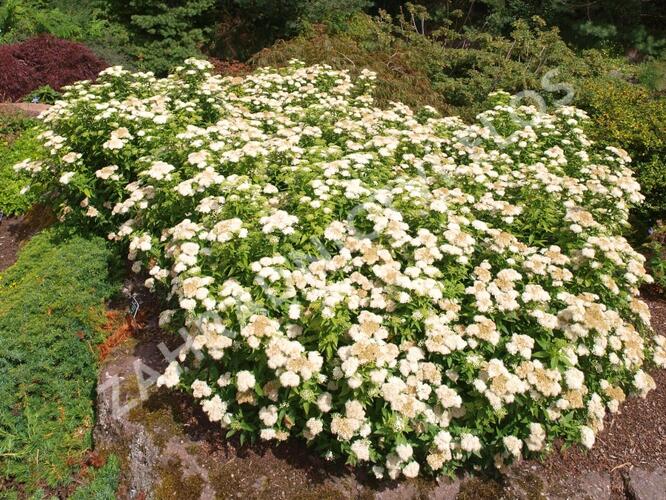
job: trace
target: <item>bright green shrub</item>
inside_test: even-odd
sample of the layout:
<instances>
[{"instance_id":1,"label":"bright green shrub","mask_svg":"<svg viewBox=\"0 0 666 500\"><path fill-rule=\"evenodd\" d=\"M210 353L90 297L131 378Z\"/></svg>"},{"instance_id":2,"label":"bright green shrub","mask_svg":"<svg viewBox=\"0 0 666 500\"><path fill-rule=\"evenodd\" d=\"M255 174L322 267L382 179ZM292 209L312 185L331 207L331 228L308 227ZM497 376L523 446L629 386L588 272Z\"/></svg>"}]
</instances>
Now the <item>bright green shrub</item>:
<instances>
[{"instance_id":1,"label":"bright green shrub","mask_svg":"<svg viewBox=\"0 0 666 500\"><path fill-rule=\"evenodd\" d=\"M34 14L30 6L25 2L21 0L8 0L0 6L0 43L10 43L29 36L35 32L35 28L33 18Z\"/></svg>"},{"instance_id":2,"label":"bright green shrub","mask_svg":"<svg viewBox=\"0 0 666 500\"><path fill-rule=\"evenodd\" d=\"M97 378L97 357L94 346L102 339L98 328L104 320L103 302L116 289L109 283L107 265L110 254L103 239L69 235L61 230L47 230L33 238L22 250L16 264L2 272L0 281L0 401L0 475L29 493L39 485L54 487L67 484L91 445L91 433L94 422L94 394Z\"/></svg>"},{"instance_id":3,"label":"bright green shrub","mask_svg":"<svg viewBox=\"0 0 666 500\"><path fill-rule=\"evenodd\" d=\"M80 24L70 15L54 5L46 5L28 0L7 0L0 8L0 40L4 43L11 43L43 33L50 33L59 38L75 40L82 40L85 35L85 27Z\"/></svg>"},{"instance_id":4,"label":"bright green shrub","mask_svg":"<svg viewBox=\"0 0 666 500\"><path fill-rule=\"evenodd\" d=\"M57 91L53 89L50 85L43 85L33 91L24 98L24 102L31 102L47 104L53 104L59 98L61 94Z\"/></svg>"},{"instance_id":5,"label":"bright green shrub","mask_svg":"<svg viewBox=\"0 0 666 500\"><path fill-rule=\"evenodd\" d=\"M14 139L21 132L33 126L37 121L28 117L24 114L19 112L14 113L0 113L0 140L7 142Z\"/></svg>"},{"instance_id":6,"label":"bright green shrub","mask_svg":"<svg viewBox=\"0 0 666 500\"><path fill-rule=\"evenodd\" d=\"M27 119L21 115L0 115L0 212L6 215L17 215L26 212L39 196L36 192L21 193L28 183L28 178L25 174L16 172L12 167L21 159L35 154L42 145L36 139L37 132L28 129L35 124L35 120Z\"/></svg>"},{"instance_id":7,"label":"bright green shrub","mask_svg":"<svg viewBox=\"0 0 666 500\"><path fill-rule=\"evenodd\" d=\"M615 78L603 78L581 81L578 101L580 106L587 110L592 119L589 130L591 137L605 145L613 144L627 150L632 158L632 166L646 198L640 213L649 220L653 220L666 217L666 126L666 98L653 96L646 88Z\"/></svg>"},{"instance_id":8,"label":"bright green shrub","mask_svg":"<svg viewBox=\"0 0 666 500\"><path fill-rule=\"evenodd\" d=\"M88 223L128 250L134 273L144 273L146 287L162 294L166 302L159 323L188 339L156 383L189 391L213 423L244 440L303 438L320 454L372 466L377 477L451 472L464 465L489 465L544 451L557 438L591 447L608 411L616 412L628 394L646 395L656 384L644 369L666 365L666 339L650 330L648 306L638 298L640 284L651 281L643 266L645 259L622 237L631 207L642 199L624 151L591 144L584 132L585 112L562 106L549 115L527 106L513 107L506 92L491 95L492 106L469 125L428 108L414 112L401 103L378 109L370 96L375 75L362 70L357 78L325 67L303 67L297 62L282 70L266 69L243 78L210 76L210 63L191 59L165 80L109 67L96 83L73 86L45 117L44 146L55 153L23 162L22 167L51 192L64 217Z\"/></svg>"}]
</instances>

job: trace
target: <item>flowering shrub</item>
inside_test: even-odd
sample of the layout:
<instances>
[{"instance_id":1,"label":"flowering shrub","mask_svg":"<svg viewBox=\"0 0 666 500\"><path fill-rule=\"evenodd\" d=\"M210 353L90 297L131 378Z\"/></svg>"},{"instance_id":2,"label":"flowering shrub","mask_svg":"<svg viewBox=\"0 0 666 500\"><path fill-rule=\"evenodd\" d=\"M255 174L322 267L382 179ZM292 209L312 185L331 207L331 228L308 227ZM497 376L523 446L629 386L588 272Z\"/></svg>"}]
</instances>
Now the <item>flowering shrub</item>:
<instances>
[{"instance_id":1,"label":"flowering shrub","mask_svg":"<svg viewBox=\"0 0 666 500\"><path fill-rule=\"evenodd\" d=\"M495 106L470 125L427 108L417 113L398 103L385 110L372 107L372 74L364 71L354 81L347 73L320 66L262 70L245 78L211 76L209 63L190 59L165 80L112 67L101 73L97 84L77 83L45 116L44 155L18 164L60 201L63 215L90 223L127 245L135 273L146 273L145 287L162 292L169 307L160 314L160 324L180 333L188 341L157 382L161 385L189 390L208 417L233 435L279 441L299 435L324 455L372 465L376 476L415 476L421 472L447 473L462 465L498 464L545 449L556 435L591 447L607 411L616 412L628 393L646 394L655 384L644 368L648 362L666 366L666 341L650 331L648 307L638 299L638 285L648 281L642 258L620 235L630 207L642 199L623 150L595 147L580 128L584 112L563 106L550 116L524 106L512 108L505 93L494 94Z\"/></svg>"}]
</instances>

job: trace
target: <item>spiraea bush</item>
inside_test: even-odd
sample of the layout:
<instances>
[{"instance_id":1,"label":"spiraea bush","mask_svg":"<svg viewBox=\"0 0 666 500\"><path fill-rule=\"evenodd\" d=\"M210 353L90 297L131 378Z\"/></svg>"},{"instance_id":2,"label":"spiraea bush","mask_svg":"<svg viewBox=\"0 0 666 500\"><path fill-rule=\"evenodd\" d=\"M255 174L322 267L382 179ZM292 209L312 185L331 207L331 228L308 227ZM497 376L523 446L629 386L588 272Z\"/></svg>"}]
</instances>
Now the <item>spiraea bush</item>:
<instances>
[{"instance_id":1,"label":"spiraea bush","mask_svg":"<svg viewBox=\"0 0 666 500\"><path fill-rule=\"evenodd\" d=\"M282 70L263 69L245 78L210 76L207 62L190 60L166 79L110 67L93 83L71 86L44 118L43 153L16 166L31 174L33 189L45 189L65 216L94 226L127 249L135 272L145 274L145 286L163 295L166 305L159 322L187 340L159 380L160 385L188 390L212 422L243 439L283 440L300 436L321 454L371 466L378 477L451 472L460 466L498 464L546 450L556 437L592 446L608 411L616 412L629 393L645 396L655 385L647 370L651 364L666 365L666 342L650 330L648 308L639 298L639 285L650 281L640 256L621 235L631 206L643 200L623 150L593 145L582 130L586 113L567 106L546 115L529 106L512 106L506 93L491 95L494 105L469 126L456 117L440 117L431 107L415 112L401 103L379 110L371 99L374 74L362 71L356 79L325 66L304 67L297 62Z\"/></svg>"}]
</instances>

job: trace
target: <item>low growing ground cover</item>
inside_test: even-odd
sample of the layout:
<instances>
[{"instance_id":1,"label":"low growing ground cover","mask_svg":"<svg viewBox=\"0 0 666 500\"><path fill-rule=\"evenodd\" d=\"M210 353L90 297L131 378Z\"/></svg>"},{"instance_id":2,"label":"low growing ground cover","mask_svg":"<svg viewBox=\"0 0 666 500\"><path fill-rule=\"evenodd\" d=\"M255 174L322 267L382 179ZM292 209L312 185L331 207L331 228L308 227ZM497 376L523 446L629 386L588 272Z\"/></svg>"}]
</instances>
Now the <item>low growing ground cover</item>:
<instances>
[{"instance_id":1,"label":"low growing ground cover","mask_svg":"<svg viewBox=\"0 0 666 500\"><path fill-rule=\"evenodd\" d=\"M645 368L666 365L666 339L651 332L648 307L638 298L640 284L650 282L641 257L622 236L631 207L643 201L624 150L596 145L585 135L586 114L565 105L546 115L529 106L514 106L504 92L490 95L491 106L470 125L427 107L416 112L397 102L382 110L372 105L373 74L363 70L357 78L323 66L265 69L245 78L210 76L208 63L190 59L165 80L112 67L101 74L97 84L81 83L69 89L45 117L42 152L16 166L31 176L32 189L49 194L63 217L98 230L127 250L135 273L144 273L146 287L163 295L166 305L159 322L188 341L160 379L158 384L190 391L213 423L244 439L282 440L298 435L327 457L344 457L350 464L370 464L378 477L450 472L462 466L499 464L547 450L556 437L592 447L607 412L616 412L629 393L645 396L655 385Z\"/></svg>"},{"instance_id":2,"label":"low growing ground cover","mask_svg":"<svg viewBox=\"0 0 666 500\"><path fill-rule=\"evenodd\" d=\"M114 455L110 455L102 467L93 471L88 483L81 486L76 489L69 498L72 500L88 500L92 499L99 500L110 500L118 498L117 495L118 483L120 475L120 460Z\"/></svg>"},{"instance_id":3,"label":"low growing ground cover","mask_svg":"<svg viewBox=\"0 0 666 500\"><path fill-rule=\"evenodd\" d=\"M91 447L91 434L94 421L94 395L97 378L96 344L101 340L100 327L104 320L103 302L116 289L109 280L108 267L109 251L103 239L69 235L60 230L46 230L33 238L23 249L16 264L0 273L0 397L3 403L0 409L0 489L12 499L12 495L26 496L42 488L53 491L70 484L72 474L79 470L85 454ZM102 477L110 477L118 465L111 463L99 475L98 481L90 487L102 491ZM112 494L97 498L114 498Z\"/></svg>"}]
</instances>

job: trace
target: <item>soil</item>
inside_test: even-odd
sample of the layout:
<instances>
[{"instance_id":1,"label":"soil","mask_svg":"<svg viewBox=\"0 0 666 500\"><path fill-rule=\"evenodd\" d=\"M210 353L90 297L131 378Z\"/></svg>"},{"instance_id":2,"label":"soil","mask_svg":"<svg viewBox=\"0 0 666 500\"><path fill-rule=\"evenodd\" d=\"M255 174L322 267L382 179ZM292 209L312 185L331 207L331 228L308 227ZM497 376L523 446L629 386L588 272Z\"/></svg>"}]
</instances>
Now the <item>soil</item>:
<instances>
[{"instance_id":1,"label":"soil","mask_svg":"<svg viewBox=\"0 0 666 500\"><path fill-rule=\"evenodd\" d=\"M28 239L31 233L26 234L26 230L22 216L20 217L7 217L0 221L0 271L4 270L16 261L18 251L24 241Z\"/></svg>"},{"instance_id":2,"label":"soil","mask_svg":"<svg viewBox=\"0 0 666 500\"><path fill-rule=\"evenodd\" d=\"M37 232L51 224L55 220L50 210L40 206L35 206L26 215L15 217L4 217L0 218L0 272L7 268L16 261L18 252L25 242Z\"/></svg>"}]
</instances>

